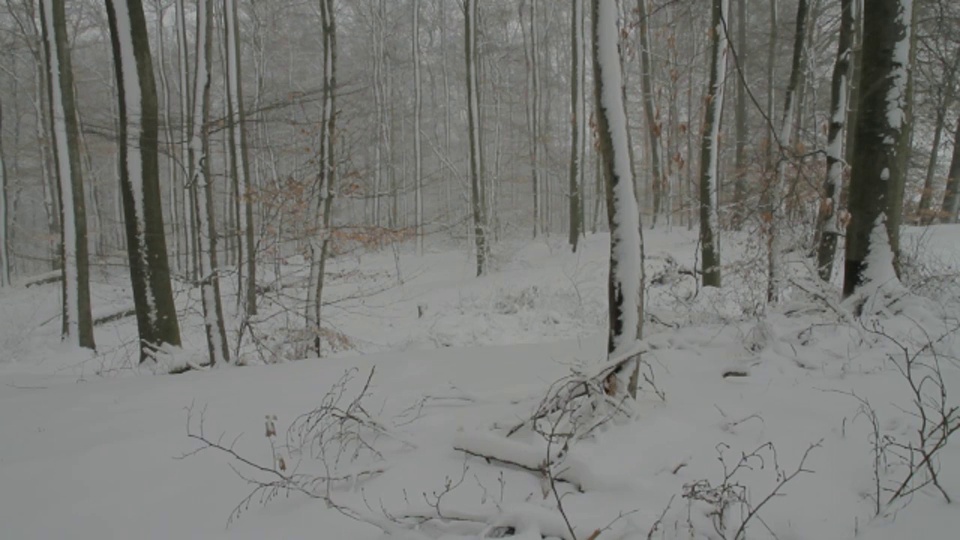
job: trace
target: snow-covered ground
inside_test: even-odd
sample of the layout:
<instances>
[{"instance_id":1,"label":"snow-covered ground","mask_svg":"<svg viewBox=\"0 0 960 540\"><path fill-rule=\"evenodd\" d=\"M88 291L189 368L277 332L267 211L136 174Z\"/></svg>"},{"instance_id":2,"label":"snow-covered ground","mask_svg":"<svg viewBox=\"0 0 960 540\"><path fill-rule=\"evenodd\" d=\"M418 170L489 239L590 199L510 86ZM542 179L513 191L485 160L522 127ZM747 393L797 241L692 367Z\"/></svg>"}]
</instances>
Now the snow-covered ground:
<instances>
[{"instance_id":1,"label":"snow-covered ground","mask_svg":"<svg viewBox=\"0 0 960 540\"><path fill-rule=\"evenodd\" d=\"M898 341L918 360L917 376L929 376L936 359L947 387L947 407L960 405L960 379L957 289L960 227L908 230L906 278L928 297L903 297L883 317L860 322L837 303L818 299L819 291L797 263L785 305L761 310L763 259L749 249L750 240L725 240L725 289L698 292L693 277L696 234L647 230L647 376L631 419L615 419L570 449L556 474L575 480L552 485L539 474L466 455L455 447L512 456L557 454L531 433L506 440L493 426L514 426L532 414L553 380L600 363L605 345L607 236L591 236L576 255L560 240L499 244L490 276L472 278L473 262L464 252L435 250L417 258L409 247L339 257L331 269L326 320L338 350L322 360L288 361L297 349L283 344L303 323L297 308L301 270L292 260L262 281L288 284L268 291L257 326L259 350L244 339L241 356L249 366L163 376L130 364L135 325L131 317L97 326L98 354L87 354L58 344L58 284L0 290L0 538L378 538L417 517L444 517L402 534L412 538L471 538L481 529L469 521L508 523L522 538L573 537L557 508L557 494L577 538L732 538L751 507L760 509L748 523L747 538L814 539L953 539L960 516L932 484L875 512L877 485L884 503L909 471L900 446L916 445L916 412ZM370 447L341 457L338 475L355 476L316 492L382 528L346 517L326 502L293 492L262 505L259 495L226 527L234 509L254 487L241 477L268 482L277 478L234 459L189 437L202 429L205 437L270 470L283 458L283 474L327 475L322 460L293 452L284 442L287 429L300 415L322 405L331 388L342 389L344 408L370 378L363 410L377 430L360 430ZM131 307L121 270L109 265L94 272L95 317ZM186 351L204 351L197 294L181 286L178 293ZM945 493L960 499L960 445L957 436L937 454L938 480ZM729 502L725 535L717 533L711 512L720 504L714 496ZM236 301L225 291L226 304L232 313ZM264 436L272 422L279 436Z\"/></svg>"}]
</instances>

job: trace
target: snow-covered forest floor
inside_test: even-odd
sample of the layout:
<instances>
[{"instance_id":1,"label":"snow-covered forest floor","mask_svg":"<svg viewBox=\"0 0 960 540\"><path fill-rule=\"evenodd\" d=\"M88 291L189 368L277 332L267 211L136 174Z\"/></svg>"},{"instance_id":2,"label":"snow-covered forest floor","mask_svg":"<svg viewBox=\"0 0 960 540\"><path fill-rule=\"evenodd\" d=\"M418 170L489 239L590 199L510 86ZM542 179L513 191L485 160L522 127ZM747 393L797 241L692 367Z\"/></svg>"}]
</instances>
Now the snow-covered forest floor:
<instances>
[{"instance_id":1,"label":"snow-covered forest floor","mask_svg":"<svg viewBox=\"0 0 960 540\"><path fill-rule=\"evenodd\" d=\"M498 243L489 277L473 278L473 261L461 250L434 249L418 258L409 246L342 255L330 267L325 312L327 358L296 361L304 270L292 259L264 270L262 314L253 324L255 340L244 338L240 357L245 366L158 377L164 366L133 366L135 320L129 317L97 325L98 354L85 353L59 345L59 284L0 290L0 538L382 538L384 529L412 538L470 538L514 532L517 538L734 538L746 518L746 539L953 538L960 523L960 433L932 456L937 483L907 492L931 477L922 456L936 443L938 412L960 405L960 227L906 230L904 280L916 293L893 289L871 316L856 318L795 259L787 302L764 311L764 258L745 240L727 240L723 290L697 290L695 278L696 233L647 231L647 347L640 396L630 419L614 417L581 441L562 450L523 430L508 440L504 430L530 417L554 381L602 362L605 346L607 236L591 235L576 255L560 240ZM91 284L95 318L133 307L121 267L105 265L94 270ZM296 453L288 426L304 428L302 414L334 405L353 415ZM198 294L182 284L176 287L185 347L179 356L204 356ZM257 483L278 482L277 470L288 478L339 476L346 480L315 487L316 500L294 490L260 504L267 490L242 503ZM458 449L534 464L565 454L549 476L473 456ZM930 436L923 447L916 431L922 421L907 374L920 386ZM198 440L201 424L206 440L233 449L243 462ZM224 291L228 312L236 311L231 285ZM231 344L237 344L239 323L232 322Z\"/></svg>"}]
</instances>

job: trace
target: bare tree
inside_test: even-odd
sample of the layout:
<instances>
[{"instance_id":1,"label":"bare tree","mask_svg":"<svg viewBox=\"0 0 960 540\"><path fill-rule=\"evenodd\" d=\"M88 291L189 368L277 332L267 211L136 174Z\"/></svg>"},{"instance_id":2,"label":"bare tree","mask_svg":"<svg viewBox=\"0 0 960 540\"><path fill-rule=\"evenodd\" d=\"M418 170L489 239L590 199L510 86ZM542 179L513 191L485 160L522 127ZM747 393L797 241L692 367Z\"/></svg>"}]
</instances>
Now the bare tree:
<instances>
[{"instance_id":1,"label":"bare tree","mask_svg":"<svg viewBox=\"0 0 960 540\"><path fill-rule=\"evenodd\" d=\"M475 244L478 276L485 274L487 249L486 238L486 222L480 184L482 180L481 175L480 121L477 55L477 0L464 0L464 25L467 98L468 105L467 110L470 148L469 161Z\"/></svg>"},{"instance_id":2,"label":"bare tree","mask_svg":"<svg viewBox=\"0 0 960 540\"><path fill-rule=\"evenodd\" d=\"M41 0L40 10L48 86L47 90L55 159L55 169L58 180L60 206L63 313L62 335L64 339L73 338L82 347L95 349L89 286L89 264L84 190L80 165L79 138L72 64L68 44L64 0Z\"/></svg>"},{"instance_id":3,"label":"bare tree","mask_svg":"<svg viewBox=\"0 0 960 540\"><path fill-rule=\"evenodd\" d=\"M582 183L584 161L584 140L586 136L586 115L583 84L583 73L585 65L583 36L584 28L583 0L572 0L571 20L571 127L569 181L569 231L568 240L573 251L576 252L584 221Z\"/></svg>"},{"instance_id":4,"label":"bare tree","mask_svg":"<svg viewBox=\"0 0 960 540\"><path fill-rule=\"evenodd\" d=\"M179 346L181 342L170 278L163 223L163 213L160 201L158 149L158 104L144 12L140 0L119 1L108 0L107 9L113 47L115 75L119 99L120 132L119 165L129 265L140 340L140 361L145 360L154 350L166 345Z\"/></svg>"},{"instance_id":5,"label":"bare tree","mask_svg":"<svg viewBox=\"0 0 960 540\"><path fill-rule=\"evenodd\" d=\"M211 76L210 72L212 17L212 0L199 0L197 9L196 56L196 67L194 73L193 109L191 122L190 157L193 175L191 182L197 191L194 201L198 224L200 271L199 277L204 316L204 325L210 360L213 365L230 363L220 291L220 271L217 253L217 233L215 215L215 206L209 157L210 153L209 127Z\"/></svg>"},{"instance_id":6,"label":"bare tree","mask_svg":"<svg viewBox=\"0 0 960 540\"><path fill-rule=\"evenodd\" d=\"M729 8L729 0L712 0L710 37L711 41L710 74L706 97L706 108L701 149L700 174L700 236L702 265L703 269L702 282L704 286L721 287L721 262L719 236L718 195L718 167L720 147L720 128L725 95L728 42L726 30Z\"/></svg>"},{"instance_id":7,"label":"bare tree","mask_svg":"<svg viewBox=\"0 0 960 540\"><path fill-rule=\"evenodd\" d=\"M768 207L769 218L767 235L768 239L768 277L767 300L774 303L779 299L782 276L782 245L786 224L786 211L785 170L787 163L787 153L792 152L794 129L798 114L798 103L797 94L801 75L804 44L806 35L805 28L808 15L808 0L798 0L791 69L783 106L783 113L776 142L780 150L780 155L775 165L773 181L768 198Z\"/></svg>"},{"instance_id":8,"label":"bare tree","mask_svg":"<svg viewBox=\"0 0 960 540\"><path fill-rule=\"evenodd\" d=\"M639 27L641 78L640 82L649 150L652 189L653 197L653 214L651 222L652 227L656 226L658 216L665 211L663 201L663 194L666 184L662 171L660 151L661 127L657 114L657 109L653 89L653 77L654 71L649 34L649 16L647 6L647 0L637 0L638 23Z\"/></svg>"},{"instance_id":9,"label":"bare tree","mask_svg":"<svg viewBox=\"0 0 960 540\"><path fill-rule=\"evenodd\" d=\"M9 286L11 283L11 264L9 227L8 194L7 166L2 141L2 137L0 137L0 286ZM2 101L0 101L0 133L2 133L3 119Z\"/></svg>"},{"instance_id":10,"label":"bare tree","mask_svg":"<svg viewBox=\"0 0 960 540\"><path fill-rule=\"evenodd\" d=\"M954 139L953 151L944 198L941 208L942 221L948 223L957 223L960 210L960 119L958 119Z\"/></svg>"},{"instance_id":11,"label":"bare tree","mask_svg":"<svg viewBox=\"0 0 960 540\"><path fill-rule=\"evenodd\" d=\"M630 150L619 46L618 8L616 0L592 0L592 22L594 78L594 93L599 151L606 188L606 195L610 233L610 261L608 283L609 330L608 335L608 358L613 359L629 356L642 336L643 324L643 241L639 212L633 179L633 166ZM630 395L636 396L638 361L625 363L619 374L618 391L628 391Z\"/></svg>"},{"instance_id":12,"label":"bare tree","mask_svg":"<svg viewBox=\"0 0 960 540\"><path fill-rule=\"evenodd\" d=\"M853 0L841 0L841 14L838 49L832 77L830 119L826 155L827 170L819 212L818 223L821 232L818 250L818 271L822 280L829 281L833 270L834 260L840 228L839 219L839 200L842 184L842 175L844 166L842 149L848 100L854 26Z\"/></svg>"}]
</instances>

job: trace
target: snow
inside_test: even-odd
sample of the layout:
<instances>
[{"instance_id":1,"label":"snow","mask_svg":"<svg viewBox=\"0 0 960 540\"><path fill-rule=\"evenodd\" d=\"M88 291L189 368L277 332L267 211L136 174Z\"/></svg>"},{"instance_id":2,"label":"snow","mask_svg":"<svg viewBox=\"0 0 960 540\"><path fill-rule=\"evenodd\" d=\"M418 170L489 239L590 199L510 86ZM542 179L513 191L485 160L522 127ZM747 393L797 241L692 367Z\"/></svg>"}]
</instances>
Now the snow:
<instances>
[{"instance_id":1,"label":"snow","mask_svg":"<svg viewBox=\"0 0 960 540\"><path fill-rule=\"evenodd\" d=\"M137 366L133 318L97 326L98 354L59 344L56 323L58 285L4 288L0 293L0 518L4 538L239 538L464 539L516 530L514 538L571 537L548 486L538 475L457 452L457 445L537 464L546 457L545 442L534 435L506 438L502 429L530 415L549 385L575 368L594 369L605 356L606 235L590 235L573 255L562 238L497 244L488 276L474 279L472 259L461 250L429 249L419 258L412 243L402 247L398 263L391 250L337 257L330 262L328 324L349 336L353 347L329 358L155 377ZM760 511L764 522L780 538L868 539L948 538L956 525L955 509L929 488L873 517L872 423L853 394L871 403L882 434L907 443L916 426L909 389L896 367L898 348L870 331L872 322L912 349L951 329L960 296L955 283L933 300L903 297L903 312L877 312L863 323L844 321L829 307L793 296L761 318L746 311L754 295L763 295L764 276L728 272L725 288L697 291L695 279L675 269L693 268L697 251L696 233L656 230L647 234L648 314L664 323L648 322L644 356L663 401L643 382L634 419L612 423L571 448L556 471L576 471L583 493L564 482L557 486L577 539L613 523L599 538L644 539L662 514L662 528L652 538L715 538L707 503L683 499L684 487L703 480L719 485L728 466L756 448L765 461L735 475L755 505L797 466L808 446L816 443L801 473ZM227 528L227 517L251 487L231 470L241 465L209 450L181 460L198 445L186 436L189 407L195 430L202 412L207 435L235 443L236 452L259 463L271 464L273 449L264 434L264 416L275 416L278 433L315 406L347 370L355 373L344 394L354 396L374 366L366 412L397 436L375 439L382 457L367 455L341 468L346 473L373 464L384 473L331 486L334 499L397 533L387 538L378 526L352 521L321 501L294 494L261 506L258 499ZM942 271L957 274L959 226L904 230L905 251L952 264ZM129 303L129 279L121 268L107 266L92 273L95 318ZM178 283L176 297L183 324L185 354L205 350L197 290ZM305 293L294 284L308 272L307 264L288 263L282 276L261 275L290 284L282 293L263 298L263 321L283 331L283 299ZM437 504L443 515L472 521L429 522L406 532L384 515L430 515L435 495L464 479ZM960 446L954 440L942 451L940 479L948 493L960 493ZM960 348L956 333L936 346L955 405L960 377L955 361ZM736 266L753 256L739 247L747 240L731 234L727 255ZM902 475L903 464L892 456L881 477L887 486ZM323 468L315 460L302 459L297 471L316 474ZM754 524L747 538L772 538L763 525ZM804 278L795 265L785 265L795 280Z\"/></svg>"}]
</instances>

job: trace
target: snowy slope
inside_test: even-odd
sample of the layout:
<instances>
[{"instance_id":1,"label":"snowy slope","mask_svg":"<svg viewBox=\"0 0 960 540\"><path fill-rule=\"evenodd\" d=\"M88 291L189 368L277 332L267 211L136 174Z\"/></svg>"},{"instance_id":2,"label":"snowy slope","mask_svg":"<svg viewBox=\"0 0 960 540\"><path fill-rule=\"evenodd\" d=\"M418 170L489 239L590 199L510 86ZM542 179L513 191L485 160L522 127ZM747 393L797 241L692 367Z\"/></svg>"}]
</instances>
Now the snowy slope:
<instances>
[{"instance_id":1,"label":"snowy slope","mask_svg":"<svg viewBox=\"0 0 960 540\"><path fill-rule=\"evenodd\" d=\"M97 376L96 372L134 374L138 370L98 368L122 366L122 342L130 339L131 321L97 327L101 354L93 359L54 344L58 324L43 322L56 314L56 285L0 292L0 453L0 538L381 538L380 529L348 519L319 501L295 494L262 507L256 502L226 529L227 517L251 488L230 469L261 477L226 455L208 450L179 461L199 445L187 437L188 407L196 429L202 412L206 436L234 441L238 454L269 467L274 457L264 431L265 415L276 415L280 432L299 414L313 409L347 370L355 374L349 388L356 391L375 367L367 410L396 437L376 439L384 459L363 458L387 470L373 479L336 485L334 500L381 519L431 511L430 501L449 479L456 485L439 506L445 514L488 518L515 513L543 532L566 535L553 498L537 475L467 456L453 448L460 440L489 438L493 424L510 425L530 414L551 382L578 365L596 364L603 350L605 237L591 237L580 255L570 255L558 244L509 245L496 254L497 272L480 280L470 277L472 264L462 253L433 252L421 258L387 252L340 259L332 274L362 267L365 276L337 281L334 290L345 300L329 312L332 321L356 347L332 358L168 376ZM748 270L733 270L728 290L692 297L693 280L670 265L693 269L694 235L648 233L649 279L660 278L647 296L658 322L648 322L651 372L663 402L647 383L632 420L618 422L570 450L585 492L563 496L564 507L579 539L615 521L599 538L644 538L660 515L663 526L652 538L691 538L717 538L705 506L682 498L685 487L706 480L714 487L725 476L720 453L729 465L758 447L760 456L732 478L754 505L765 499L783 474L792 473L811 444L805 469L763 507L747 538L799 538L950 538L958 522L955 508L929 487L874 517L871 495L875 492L871 422L853 393L872 404L882 433L905 442L913 435L909 387L888 355L899 352L888 339L846 322L794 291L794 303L764 317L745 314L752 298ZM930 314L919 327L902 315L883 320L883 330L910 347L952 328L940 311L958 312L944 297L942 304L911 300L907 314ZM955 252L956 227L911 231L944 266ZM940 454L940 482L948 493L960 497L960 445L955 440ZM92 290L104 313L124 304L125 287L116 274L102 274ZM937 344L953 405L960 399L956 336ZM891 458L881 472L884 488L903 476L903 467ZM319 473L318 461L285 456L303 472ZM188 315L184 332L202 348L202 337ZM429 524L410 538L439 537L439 529ZM446 538L464 538L460 526L450 525ZM183 291L177 296L186 313L191 300Z\"/></svg>"}]
</instances>

